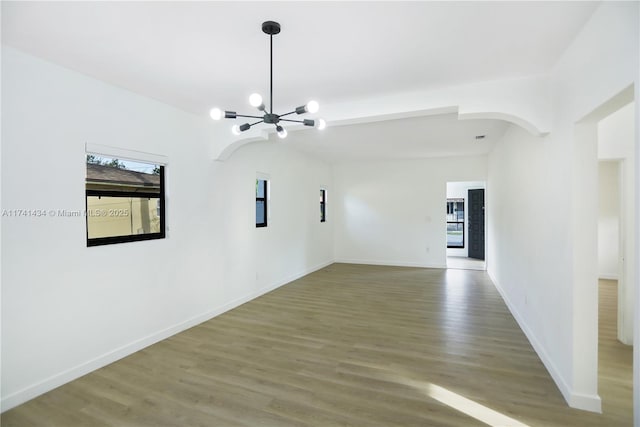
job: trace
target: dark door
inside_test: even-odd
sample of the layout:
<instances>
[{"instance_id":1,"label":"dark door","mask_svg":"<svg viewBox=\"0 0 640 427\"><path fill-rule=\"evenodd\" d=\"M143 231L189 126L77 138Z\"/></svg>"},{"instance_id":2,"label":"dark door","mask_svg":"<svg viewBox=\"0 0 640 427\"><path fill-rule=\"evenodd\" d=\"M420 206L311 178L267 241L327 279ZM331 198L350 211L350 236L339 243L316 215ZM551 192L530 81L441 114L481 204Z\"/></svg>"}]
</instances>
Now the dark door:
<instances>
[{"instance_id":1,"label":"dark door","mask_svg":"<svg viewBox=\"0 0 640 427\"><path fill-rule=\"evenodd\" d=\"M468 257L483 260L485 259L485 228L484 205L484 189L479 189L475 190L468 190Z\"/></svg>"}]
</instances>

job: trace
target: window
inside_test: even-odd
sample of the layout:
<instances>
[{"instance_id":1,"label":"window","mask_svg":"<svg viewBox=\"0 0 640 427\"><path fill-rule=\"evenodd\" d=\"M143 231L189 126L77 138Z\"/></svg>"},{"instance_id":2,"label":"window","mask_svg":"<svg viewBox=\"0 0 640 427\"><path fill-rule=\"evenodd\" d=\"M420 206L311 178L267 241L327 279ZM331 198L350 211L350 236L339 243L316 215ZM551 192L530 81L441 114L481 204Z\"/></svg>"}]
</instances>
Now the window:
<instances>
[{"instance_id":1,"label":"window","mask_svg":"<svg viewBox=\"0 0 640 427\"><path fill-rule=\"evenodd\" d=\"M465 244L464 239L464 199L447 199L447 248L464 248Z\"/></svg>"},{"instance_id":2,"label":"window","mask_svg":"<svg viewBox=\"0 0 640 427\"><path fill-rule=\"evenodd\" d=\"M256 227L267 227L267 211L268 189L267 180L260 179L256 179Z\"/></svg>"},{"instance_id":3,"label":"window","mask_svg":"<svg viewBox=\"0 0 640 427\"><path fill-rule=\"evenodd\" d=\"M86 208L87 246L93 246L165 238L164 166L160 165L135 161L122 160L89 154L86 158L86 178L85 182Z\"/></svg>"},{"instance_id":4,"label":"window","mask_svg":"<svg viewBox=\"0 0 640 427\"><path fill-rule=\"evenodd\" d=\"M326 190L322 189L320 189L320 222L326 222Z\"/></svg>"}]
</instances>

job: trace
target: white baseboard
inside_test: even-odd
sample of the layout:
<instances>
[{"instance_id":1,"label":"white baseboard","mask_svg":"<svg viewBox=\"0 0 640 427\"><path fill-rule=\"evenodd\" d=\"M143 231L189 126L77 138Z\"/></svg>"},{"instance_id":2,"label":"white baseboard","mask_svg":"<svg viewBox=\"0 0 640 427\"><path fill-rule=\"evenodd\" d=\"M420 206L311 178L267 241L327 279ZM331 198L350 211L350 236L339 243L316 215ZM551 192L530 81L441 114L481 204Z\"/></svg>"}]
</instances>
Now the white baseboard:
<instances>
[{"instance_id":1,"label":"white baseboard","mask_svg":"<svg viewBox=\"0 0 640 427\"><path fill-rule=\"evenodd\" d=\"M573 408L600 413L602 412L602 404L600 396L596 395L587 395L575 392L566 381L534 334L507 295L494 276L491 271L487 271L494 285L502 297L511 313L524 333L554 381L569 406Z\"/></svg>"},{"instance_id":2,"label":"white baseboard","mask_svg":"<svg viewBox=\"0 0 640 427\"><path fill-rule=\"evenodd\" d=\"M565 398L570 407L577 409L585 410L591 412L602 413L602 404L601 399L599 395L589 395L575 392L571 392L570 399Z\"/></svg>"},{"instance_id":3,"label":"white baseboard","mask_svg":"<svg viewBox=\"0 0 640 427\"><path fill-rule=\"evenodd\" d=\"M339 258L334 261L337 263L355 264L372 265L392 266L405 267L431 268L442 269L447 269L446 264L435 264L403 262L374 260L354 259Z\"/></svg>"},{"instance_id":4,"label":"white baseboard","mask_svg":"<svg viewBox=\"0 0 640 427\"><path fill-rule=\"evenodd\" d=\"M599 279L608 280L617 280L619 279L618 274L599 274Z\"/></svg>"},{"instance_id":5,"label":"white baseboard","mask_svg":"<svg viewBox=\"0 0 640 427\"><path fill-rule=\"evenodd\" d=\"M0 402L1 412L4 412L58 387L134 353L215 317L239 306L290 282L332 264L334 261L328 261L305 270L239 298L226 303L218 307L130 343L79 365L54 375L40 382L24 388L7 396L3 396Z\"/></svg>"}]
</instances>

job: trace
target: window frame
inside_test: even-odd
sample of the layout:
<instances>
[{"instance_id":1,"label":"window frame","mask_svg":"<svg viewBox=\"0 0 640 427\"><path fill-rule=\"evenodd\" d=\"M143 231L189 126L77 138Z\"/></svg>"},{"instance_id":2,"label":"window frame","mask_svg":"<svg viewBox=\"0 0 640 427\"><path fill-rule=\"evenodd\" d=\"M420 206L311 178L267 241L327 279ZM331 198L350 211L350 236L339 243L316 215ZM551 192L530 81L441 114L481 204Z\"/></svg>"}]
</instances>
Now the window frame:
<instances>
[{"instance_id":1,"label":"window frame","mask_svg":"<svg viewBox=\"0 0 640 427\"><path fill-rule=\"evenodd\" d=\"M160 190L159 194L155 193L141 192L123 192L108 190L88 190L85 183L85 219L86 241L87 247L101 246L113 244L162 239L166 238L166 226L165 179L165 166L159 163ZM93 238L89 238L89 214L88 197L98 197L100 196L129 198L127 197L141 198L145 197L159 199L160 206L160 232L155 233L135 234L119 236L113 236Z\"/></svg>"},{"instance_id":2,"label":"window frame","mask_svg":"<svg viewBox=\"0 0 640 427\"><path fill-rule=\"evenodd\" d=\"M462 224L462 241L461 246L454 246L450 245L447 238L447 249L463 249L466 247L465 234L466 236L465 229L465 214L466 216L465 207L465 198L447 198L447 215L450 215L449 210L449 203L462 203L463 212L463 216L462 220L455 220L451 221L447 218L447 226L450 224ZM451 214L455 214L452 211Z\"/></svg>"},{"instance_id":3,"label":"window frame","mask_svg":"<svg viewBox=\"0 0 640 427\"><path fill-rule=\"evenodd\" d=\"M268 183L268 179L264 178L256 177L256 214L257 212L257 203L262 200L263 204L263 214L264 222L260 223L258 221L257 214L255 220L256 228L264 228L268 226L268 187L269 187ZM263 191L264 197L258 197L258 185L260 185L260 181L264 183Z\"/></svg>"},{"instance_id":4,"label":"window frame","mask_svg":"<svg viewBox=\"0 0 640 427\"><path fill-rule=\"evenodd\" d=\"M320 188L320 213L321 211L320 218L320 222L322 223L326 222L326 189L322 188Z\"/></svg>"}]
</instances>

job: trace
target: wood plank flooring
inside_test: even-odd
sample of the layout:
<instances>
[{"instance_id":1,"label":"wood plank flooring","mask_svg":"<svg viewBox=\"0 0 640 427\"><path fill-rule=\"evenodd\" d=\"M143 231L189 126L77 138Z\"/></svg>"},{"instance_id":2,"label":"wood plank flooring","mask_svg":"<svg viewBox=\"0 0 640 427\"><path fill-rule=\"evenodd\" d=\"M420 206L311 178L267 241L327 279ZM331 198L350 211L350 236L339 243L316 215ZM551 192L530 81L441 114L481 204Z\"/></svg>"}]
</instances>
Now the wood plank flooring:
<instances>
[{"instance_id":1,"label":"wood plank flooring","mask_svg":"<svg viewBox=\"0 0 640 427\"><path fill-rule=\"evenodd\" d=\"M607 280L600 280L599 285L599 391L602 401L603 412L613 414L620 414L618 424L611 425L632 426L631 412L633 407L633 384L632 380L633 358L633 347L622 344L617 338L617 281Z\"/></svg>"},{"instance_id":2,"label":"wood plank flooring","mask_svg":"<svg viewBox=\"0 0 640 427\"><path fill-rule=\"evenodd\" d=\"M631 426L632 420L630 393L624 372L627 361L611 343L605 343L601 359L605 382L601 386L605 410L603 415L570 409L488 278L484 271L429 269L333 264L209 321L83 377L1 415L1 426L96 426L444 426ZM606 358L615 360L609 369Z\"/></svg>"},{"instance_id":3,"label":"wood plank flooring","mask_svg":"<svg viewBox=\"0 0 640 427\"><path fill-rule=\"evenodd\" d=\"M484 260L480 260L466 257L451 256L447 256L447 269L456 269L479 270L486 271L486 264Z\"/></svg>"}]
</instances>

